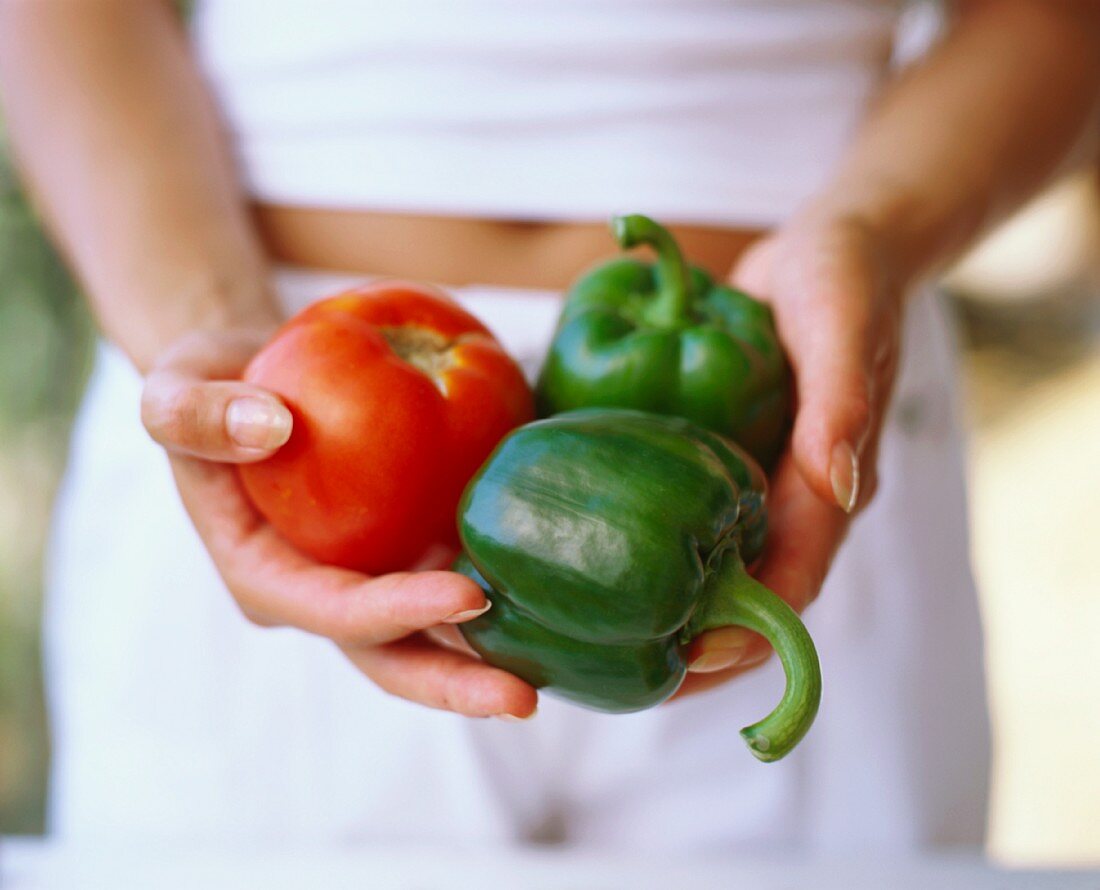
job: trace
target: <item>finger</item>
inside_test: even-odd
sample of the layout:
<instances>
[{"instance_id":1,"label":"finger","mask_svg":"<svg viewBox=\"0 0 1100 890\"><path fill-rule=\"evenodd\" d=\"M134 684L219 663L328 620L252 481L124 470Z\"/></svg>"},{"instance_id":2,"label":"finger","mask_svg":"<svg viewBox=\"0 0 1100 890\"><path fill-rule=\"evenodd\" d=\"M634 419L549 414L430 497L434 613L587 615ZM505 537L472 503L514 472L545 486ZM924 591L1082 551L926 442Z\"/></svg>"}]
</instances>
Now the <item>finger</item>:
<instances>
[{"instance_id":1,"label":"finger","mask_svg":"<svg viewBox=\"0 0 1100 890\"><path fill-rule=\"evenodd\" d=\"M534 715L537 705L537 693L533 687L513 675L460 653L439 647L418 635L385 646L345 649L345 654L378 686L391 694L434 708L452 711L471 717L503 716L524 719Z\"/></svg>"},{"instance_id":2,"label":"finger","mask_svg":"<svg viewBox=\"0 0 1100 890\"><path fill-rule=\"evenodd\" d=\"M763 638L746 628L734 626L716 628L705 632L694 638L689 645L686 654L689 672L696 674L708 674L718 672L724 672L733 666L741 663L746 657L750 649L756 649L761 646Z\"/></svg>"},{"instance_id":3,"label":"finger","mask_svg":"<svg viewBox=\"0 0 1100 890\"><path fill-rule=\"evenodd\" d=\"M223 462L249 462L266 458L289 439L292 427L291 413L278 397L264 389L234 380L222 379L238 377L263 340L258 332L196 332L180 341L162 357L146 377L141 406L143 424L153 439L172 452Z\"/></svg>"},{"instance_id":4,"label":"finger","mask_svg":"<svg viewBox=\"0 0 1100 890\"><path fill-rule=\"evenodd\" d=\"M775 474L769 502L769 537L764 559L754 572L755 577L800 613L816 596L849 524L848 516L825 503L809 489L789 452ZM745 628L724 627L705 632L692 641L686 654L692 674L708 674L727 671L732 668L747 669L760 663L771 648L763 637Z\"/></svg>"},{"instance_id":5,"label":"finger","mask_svg":"<svg viewBox=\"0 0 1100 890\"><path fill-rule=\"evenodd\" d=\"M741 675L756 669L762 666L769 661L774 652L766 646L745 657L734 666L728 667L717 671L701 673L695 672L689 672L678 690L670 700L676 700L686 696L697 694L719 686Z\"/></svg>"},{"instance_id":6,"label":"finger","mask_svg":"<svg viewBox=\"0 0 1100 890\"><path fill-rule=\"evenodd\" d=\"M825 290L802 306L803 317L796 323L786 325L788 346L796 382L797 406L791 447L801 473L818 497L851 513L859 498L860 455L871 423L871 353L872 320L868 301L863 295L844 295Z\"/></svg>"},{"instance_id":7,"label":"finger","mask_svg":"<svg viewBox=\"0 0 1100 890\"><path fill-rule=\"evenodd\" d=\"M220 462L245 463L266 459L289 440L293 423L291 413L278 397L263 389L243 383L226 381L204 382L168 371L155 371L147 377L141 402L142 422L152 438L171 452Z\"/></svg>"},{"instance_id":8,"label":"finger","mask_svg":"<svg viewBox=\"0 0 1100 890\"><path fill-rule=\"evenodd\" d=\"M850 517L824 502L810 488L789 454L781 465L774 481L768 509L769 535L764 557L755 573L757 579L776 593L799 613L817 597L833 559L848 530Z\"/></svg>"},{"instance_id":9,"label":"finger","mask_svg":"<svg viewBox=\"0 0 1100 890\"><path fill-rule=\"evenodd\" d=\"M234 468L192 458L175 457L171 462L184 503L219 572L245 615L261 625L289 625L348 644L372 645L387 642L440 623L466 621L483 613L489 604L481 588L470 579L456 573L441 571L393 574L371 578L349 570L321 565L295 549L262 519L248 499Z\"/></svg>"},{"instance_id":10,"label":"finger","mask_svg":"<svg viewBox=\"0 0 1100 890\"><path fill-rule=\"evenodd\" d=\"M734 282L771 301L780 338L786 348L794 373L798 403L791 444L798 464L809 485L822 499L851 512L859 501L861 450L874 422L872 384L876 359L895 324L890 323L895 304L882 296L882 276L866 249L864 233L856 227L835 227L787 246L782 257L777 255L779 242L771 238L750 251L734 273Z\"/></svg>"}]
</instances>

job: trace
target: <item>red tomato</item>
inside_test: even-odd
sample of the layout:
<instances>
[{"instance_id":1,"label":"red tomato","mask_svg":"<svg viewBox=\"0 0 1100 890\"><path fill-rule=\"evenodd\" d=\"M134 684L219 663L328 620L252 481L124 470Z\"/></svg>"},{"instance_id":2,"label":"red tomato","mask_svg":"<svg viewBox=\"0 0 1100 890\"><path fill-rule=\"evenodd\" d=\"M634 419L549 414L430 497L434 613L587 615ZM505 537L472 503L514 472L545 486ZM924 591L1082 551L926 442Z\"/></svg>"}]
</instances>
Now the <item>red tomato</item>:
<instances>
[{"instance_id":1,"label":"red tomato","mask_svg":"<svg viewBox=\"0 0 1100 890\"><path fill-rule=\"evenodd\" d=\"M532 395L520 369L479 321L439 291L417 284L386 282L355 289L314 304L284 324L246 369L244 379L281 395L294 415L291 439L269 460L238 467L244 486L259 510L284 537L317 560L373 574L408 569L439 548L458 549L455 514L459 497L469 479L507 431L533 418Z\"/></svg>"}]
</instances>

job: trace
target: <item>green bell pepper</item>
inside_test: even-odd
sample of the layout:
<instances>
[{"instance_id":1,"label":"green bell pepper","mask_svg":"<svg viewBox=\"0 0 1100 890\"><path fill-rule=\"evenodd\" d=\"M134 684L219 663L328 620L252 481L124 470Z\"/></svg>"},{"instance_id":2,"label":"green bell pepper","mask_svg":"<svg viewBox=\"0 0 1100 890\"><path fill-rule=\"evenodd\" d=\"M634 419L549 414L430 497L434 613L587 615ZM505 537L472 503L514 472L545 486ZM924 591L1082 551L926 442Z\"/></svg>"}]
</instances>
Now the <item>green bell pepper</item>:
<instances>
[{"instance_id":1,"label":"green bell pepper","mask_svg":"<svg viewBox=\"0 0 1100 890\"><path fill-rule=\"evenodd\" d=\"M788 371L769 308L742 292L717 283L700 268L689 268L671 234L645 215L614 217L611 228L622 249L648 243L658 252L655 266L625 257L606 263L584 276L570 289L536 389L541 417L583 407L621 407L681 416L735 440L766 467L771 467L783 447L789 419Z\"/></svg>"},{"instance_id":2,"label":"green bell pepper","mask_svg":"<svg viewBox=\"0 0 1100 890\"><path fill-rule=\"evenodd\" d=\"M486 614L459 626L466 639L485 660L563 698L602 712L629 712L651 707L671 697L685 677L687 646L700 632L734 624L763 634L777 651L787 676L787 689L776 710L741 733L759 760L779 760L802 738L815 716L820 695L820 673L814 646L796 613L783 600L749 575L744 565L762 553L766 528L764 472L747 454L728 441L683 419L620 409L584 409L525 425L506 437L468 485L457 512L464 551L454 568L480 583L493 606Z\"/></svg>"}]
</instances>

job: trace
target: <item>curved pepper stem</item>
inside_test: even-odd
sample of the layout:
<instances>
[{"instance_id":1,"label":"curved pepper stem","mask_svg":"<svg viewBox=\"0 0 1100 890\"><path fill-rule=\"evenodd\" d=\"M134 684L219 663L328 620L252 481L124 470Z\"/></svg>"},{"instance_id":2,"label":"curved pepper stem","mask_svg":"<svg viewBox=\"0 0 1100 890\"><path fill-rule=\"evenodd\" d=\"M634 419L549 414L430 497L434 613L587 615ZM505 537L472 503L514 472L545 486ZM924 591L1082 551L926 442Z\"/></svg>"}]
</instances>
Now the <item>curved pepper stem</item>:
<instances>
[{"instance_id":1,"label":"curved pepper stem","mask_svg":"<svg viewBox=\"0 0 1100 890\"><path fill-rule=\"evenodd\" d=\"M767 762L779 760L793 749L810 728L818 710L821 692L820 666L814 644L796 612L776 594L750 576L736 550L732 549L723 556L721 564L708 583L707 597L688 624L688 638L692 639L704 631L723 626L735 625L747 628L765 637L777 652L786 675L786 686L782 699L775 709L762 720L740 731L755 758Z\"/></svg>"},{"instance_id":2,"label":"curved pepper stem","mask_svg":"<svg viewBox=\"0 0 1100 890\"><path fill-rule=\"evenodd\" d=\"M645 311L645 321L660 327L672 327L688 321L690 286L690 272L677 243L667 229L645 215L634 214L613 217L610 224L612 232L621 248L629 249L644 243L652 246L657 254L656 270L657 294Z\"/></svg>"}]
</instances>

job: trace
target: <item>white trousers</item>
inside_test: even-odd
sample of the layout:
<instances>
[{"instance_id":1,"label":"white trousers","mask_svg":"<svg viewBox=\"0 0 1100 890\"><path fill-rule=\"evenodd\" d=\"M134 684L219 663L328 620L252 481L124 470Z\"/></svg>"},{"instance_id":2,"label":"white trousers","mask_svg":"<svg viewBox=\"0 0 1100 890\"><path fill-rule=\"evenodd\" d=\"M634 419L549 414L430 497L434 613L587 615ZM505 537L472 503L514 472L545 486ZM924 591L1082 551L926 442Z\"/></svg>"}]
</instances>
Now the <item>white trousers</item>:
<instances>
[{"instance_id":1,"label":"white trousers","mask_svg":"<svg viewBox=\"0 0 1100 890\"><path fill-rule=\"evenodd\" d=\"M595 714L543 696L537 717L525 724L466 719L390 698L353 669L330 642L294 630L261 630L245 622L221 583L178 501L163 452L148 439L139 422L140 379L115 348L103 345L76 425L71 461L59 499L49 560L46 623L47 678L54 746L50 817L52 831L73 841L124 840L175 843L346 844L411 840L457 844L563 840L581 845L678 851L764 849L812 853L979 842L983 833L988 769L988 737L979 618L969 567L962 453L954 411L952 345L935 296L926 293L909 307L901 374L880 457L882 484L874 504L858 518L820 597L805 617L820 650L825 690L817 723L795 753L775 765L759 764L744 750L736 730L769 711L781 695L783 675L776 661L714 691L626 717ZM468 287L456 294L534 372L559 308L553 294ZM276 283L290 310L349 283L327 274L284 270Z\"/></svg>"}]
</instances>

